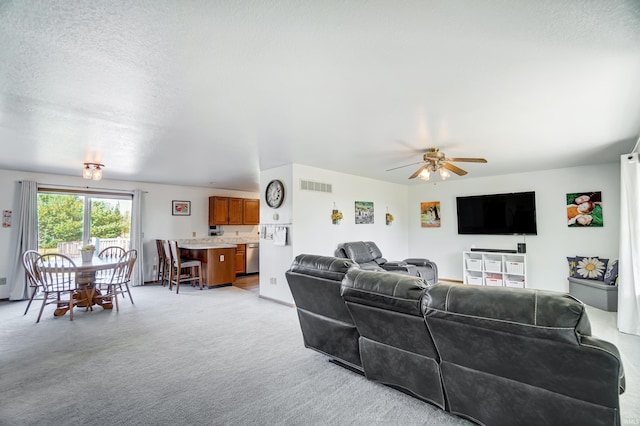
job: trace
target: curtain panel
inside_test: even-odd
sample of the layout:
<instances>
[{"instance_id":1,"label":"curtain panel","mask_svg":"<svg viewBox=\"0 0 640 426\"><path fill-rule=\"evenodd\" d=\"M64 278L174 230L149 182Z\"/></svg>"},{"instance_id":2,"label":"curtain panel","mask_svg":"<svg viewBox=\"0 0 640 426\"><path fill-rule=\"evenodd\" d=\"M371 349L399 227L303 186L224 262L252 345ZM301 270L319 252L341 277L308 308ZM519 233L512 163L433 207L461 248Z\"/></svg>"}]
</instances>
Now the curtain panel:
<instances>
[{"instance_id":1,"label":"curtain panel","mask_svg":"<svg viewBox=\"0 0 640 426\"><path fill-rule=\"evenodd\" d=\"M136 249L138 253L138 260L136 261L132 275L132 285L135 286L144 284L143 240L142 235L143 230L142 225L142 199L144 192L140 190L134 190L133 195L131 216L130 249Z\"/></svg>"},{"instance_id":2,"label":"curtain panel","mask_svg":"<svg viewBox=\"0 0 640 426\"><path fill-rule=\"evenodd\" d=\"M621 155L621 187L619 264L618 301L618 327L619 331L631 334L640 335L640 262L636 261L640 256L640 169L639 156L637 152Z\"/></svg>"},{"instance_id":3,"label":"curtain panel","mask_svg":"<svg viewBox=\"0 0 640 426\"><path fill-rule=\"evenodd\" d=\"M34 181L23 180L20 185L20 198L16 210L17 228L10 246L9 281L11 286L9 300L21 300L30 298L30 289L26 281L25 271L22 262L22 254L27 250L38 250L38 215L37 206L38 184Z\"/></svg>"}]
</instances>

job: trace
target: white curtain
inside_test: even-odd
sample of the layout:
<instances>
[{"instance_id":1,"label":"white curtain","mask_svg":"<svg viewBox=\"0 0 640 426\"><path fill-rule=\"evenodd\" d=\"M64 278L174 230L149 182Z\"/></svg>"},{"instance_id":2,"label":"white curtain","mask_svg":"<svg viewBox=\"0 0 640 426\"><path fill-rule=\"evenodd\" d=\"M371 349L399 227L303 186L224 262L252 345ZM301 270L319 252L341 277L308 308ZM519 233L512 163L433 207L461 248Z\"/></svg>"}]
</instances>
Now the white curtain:
<instances>
[{"instance_id":1,"label":"white curtain","mask_svg":"<svg viewBox=\"0 0 640 426\"><path fill-rule=\"evenodd\" d=\"M13 234L15 237L11 243L10 247L9 280L11 287L9 296L10 300L21 300L30 298L29 287L26 282L25 272L22 263L22 254L27 250L37 250L38 246L38 234L37 201L38 187L37 182L24 180L21 184L20 199L14 217L17 218L17 231Z\"/></svg>"},{"instance_id":2,"label":"white curtain","mask_svg":"<svg viewBox=\"0 0 640 426\"><path fill-rule=\"evenodd\" d=\"M136 286L144 284L143 251L142 224L142 199L143 191L139 190L134 190L132 203L130 240L131 249L136 249L138 253L138 257L132 274L132 285Z\"/></svg>"},{"instance_id":3,"label":"white curtain","mask_svg":"<svg viewBox=\"0 0 640 426\"><path fill-rule=\"evenodd\" d=\"M618 300L618 329L622 332L640 335L640 260L640 211L640 169L639 156L635 149L633 153L621 155L621 200L619 265Z\"/></svg>"}]
</instances>

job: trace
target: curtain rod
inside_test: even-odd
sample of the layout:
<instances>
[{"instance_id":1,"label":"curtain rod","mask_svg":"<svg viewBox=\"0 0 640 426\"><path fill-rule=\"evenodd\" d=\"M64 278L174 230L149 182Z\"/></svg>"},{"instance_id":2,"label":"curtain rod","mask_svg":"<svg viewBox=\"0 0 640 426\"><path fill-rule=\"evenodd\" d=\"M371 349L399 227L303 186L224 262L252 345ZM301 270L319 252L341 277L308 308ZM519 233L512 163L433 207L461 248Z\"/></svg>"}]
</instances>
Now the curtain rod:
<instances>
[{"instance_id":1,"label":"curtain rod","mask_svg":"<svg viewBox=\"0 0 640 426\"><path fill-rule=\"evenodd\" d=\"M58 188L68 188L80 190L96 190L116 192L123 192L133 194L134 190L119 189L99 187L81 186L68 185L60 184L52 184L42 183L38 182L38 187L44 186L49 187L53 189ZM143 193L148 193L148 191L140 191ZM17 182L21 183L24 181L20 180Z\"/></svg>"}]
</instances>

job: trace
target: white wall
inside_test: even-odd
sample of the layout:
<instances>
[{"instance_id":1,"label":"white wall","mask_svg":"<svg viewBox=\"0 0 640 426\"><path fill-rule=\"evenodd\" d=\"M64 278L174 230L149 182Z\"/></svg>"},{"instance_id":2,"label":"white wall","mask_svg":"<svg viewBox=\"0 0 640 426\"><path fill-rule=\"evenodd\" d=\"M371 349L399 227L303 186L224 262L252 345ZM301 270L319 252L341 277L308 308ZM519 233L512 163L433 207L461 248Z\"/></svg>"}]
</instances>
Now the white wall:
<instances>
[{"instance_id":1,"label":"white wall","mask_svg":"<svg viewBox=\"0 0 640 426\"><path fill-rule=\"evenodd\" d=\"M619 240L620 170L619 164L611 163L595 167L591 166L482 178L467 177L459 179L410 187L408 200L409 230L408 246L411 257L426 257L437 262L440 277L462 280L462 252L473 247L481 248L516 249L516 243L527 242L527 259L528 287L557 291L568 291L567 277L568 273L566 256L585 255L617 259ZM538 234L534 236L475 236L457 234L456 196L461 196L515 192L536 191L536 201ZM566 193L585 191L602 191L604 227L600 228L568 228L566 216ZM441 201L441 228L420 228L419 202Z\"/></svg>"},{"instance_id":2,"label":"white wall","mask_svg":"<svg viewBox=\"0 0 640 426\"><path fill-rule=\"evenodd\" d=\"M158 260L154 239L183 239L192 238L192 233L196 232L196 237L204 237L208 235L208 197L214 195L230 196L246 198L259 198L258 193L207 188L119 181L105 179L98 182L91 182L78 177L74 177L46 174L39 174L17 171L0 170L0 210L12 210L16 213L19 194L18 180L34 180L43 185L70 185L78 187L91 187L127 190L140 189L146 192L143 199L143 217L144 251L143 260L145 280L151 280L153 267ZM0 228L0 277L9 277L9 253L11 241L11 232L17 229L17 218L14 213L13 228ZM171 216L171 200L184 200L191 201L191 216ZM246 227L224 227L226 236L235 236L235 230L254 236L257 230L256 226ZM9 284L0 287L0 299L9 297Z\"/></svg>"},{"instance_id":3,"label":"white wall","mask_svg":"<svg viewBox=\"0 0 640 426\"><path fill-rule=\"evenodd\" d=\"M391 260L400 260L407 257L407 218L406 211L408 188L404 186L302 165L295 164L267 170L261 172L261 188L265 188L272 179L280 179L285 187L285 198L282 206L277 209L270 209L261 197L261 224L290 224L290 245L283 247L274 246L272 242L261 240L260 285L261 296L292 304L293 300L284 274L289 268L295 256L305 253L332 256L338 244L342 242L360 240L375 240L387 258ZM356 201L370 201L374 203L374 224L356 224L354 214ZM300 189L300 179L332 184L333 193L325 193ZM343 213L344 218L339 225L332 225L331 214L334 204ZM388 208L396 220L389 226L385 226L385 214ZM273 213L278 213L279 219L274 219Z\"/></svg>"}]
</instances>

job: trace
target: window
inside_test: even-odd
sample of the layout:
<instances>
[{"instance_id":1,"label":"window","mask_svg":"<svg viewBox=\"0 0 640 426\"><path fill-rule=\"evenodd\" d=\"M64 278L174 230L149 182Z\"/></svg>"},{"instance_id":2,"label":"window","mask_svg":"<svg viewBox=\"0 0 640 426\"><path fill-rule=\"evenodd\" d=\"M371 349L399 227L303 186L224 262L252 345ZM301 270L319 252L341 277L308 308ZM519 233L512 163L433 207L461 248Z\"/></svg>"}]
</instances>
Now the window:
<instances>
[{"instance_id":1,"label":"window","mask_svg":"<svg viewBox=\"0 0 640 426\"><path fill-rule=\"evenodd\" d=\"M104 247L119 246L126 250L130 249L130 236L132 197L130 194L95 193L57 190L40 188L38 194L38 250L42 253L55 252L74 257L80 256L80 249L85 244L95 244L97 253Z\"/></svg>"}]
</instances>

